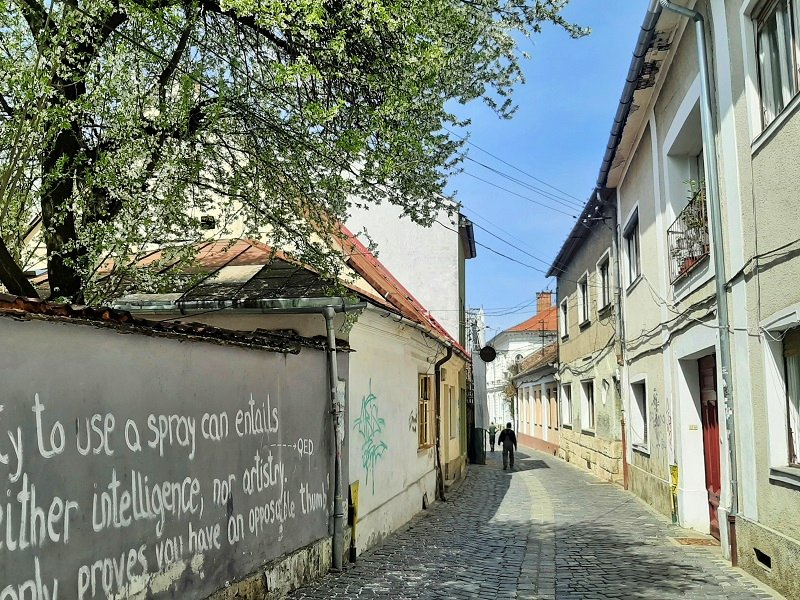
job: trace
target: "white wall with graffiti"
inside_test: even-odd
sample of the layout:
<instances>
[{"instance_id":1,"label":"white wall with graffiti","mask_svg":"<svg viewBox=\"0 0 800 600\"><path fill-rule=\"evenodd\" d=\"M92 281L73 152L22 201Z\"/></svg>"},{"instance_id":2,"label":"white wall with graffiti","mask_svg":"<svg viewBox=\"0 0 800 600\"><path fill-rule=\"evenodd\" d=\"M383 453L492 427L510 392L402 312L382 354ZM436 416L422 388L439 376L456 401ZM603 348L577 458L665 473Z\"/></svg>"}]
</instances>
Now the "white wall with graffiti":
<instances>
[{"instance_id":1,"label":"white wall with graffiti","mask_svg":"<svg viewBox=\"0 0 800 600\"><path fill-rule=\"evenodd\" d=\"M420 448L418 442L418 379L420 372L433 376L434 363L444 355L444 348L418 330L371 311L365 311L351 332L350 343L355 352L350 356L349 407L349 481L359 483L358 518L356 529L356 548L359 553L380 541L386 535L404 524L423 507L423 501L434 502L436 481L433 446Z\"/></svg>"}]
</instances>

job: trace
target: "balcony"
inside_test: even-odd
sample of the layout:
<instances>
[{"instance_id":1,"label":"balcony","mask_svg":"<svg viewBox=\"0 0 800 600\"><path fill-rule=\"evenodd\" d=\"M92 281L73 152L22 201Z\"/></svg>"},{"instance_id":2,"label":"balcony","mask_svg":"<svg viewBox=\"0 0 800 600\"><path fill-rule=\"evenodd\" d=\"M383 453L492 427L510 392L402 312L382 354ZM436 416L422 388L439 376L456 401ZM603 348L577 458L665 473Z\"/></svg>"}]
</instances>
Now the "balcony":
<instances>
[{"instance_id":1,"label":"balcony","mask_svg":"<svg viewBox=\"0 0 800 600\"><path fill-rule=\"evenodd\" d=\"M670 260L670 280L673 284L692 271L709 253L709 242L708 219L705 197L705 188L700 188L690 199L687 205L668 229L667 237Z\"/></svg>"}]
</instances>

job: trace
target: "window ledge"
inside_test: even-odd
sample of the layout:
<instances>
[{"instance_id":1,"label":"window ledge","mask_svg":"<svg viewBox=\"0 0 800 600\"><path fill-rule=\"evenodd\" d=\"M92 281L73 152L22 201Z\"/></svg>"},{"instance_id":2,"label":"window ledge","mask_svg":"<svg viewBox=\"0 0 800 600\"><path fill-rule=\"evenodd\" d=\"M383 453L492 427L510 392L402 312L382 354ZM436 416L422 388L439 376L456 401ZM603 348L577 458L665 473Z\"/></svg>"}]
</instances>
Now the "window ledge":
<instances>
[{"instance_id":1,"label":"window ledge","mask_svg":"<svg viewBox=\"0 0 800 600\"><path fill-rule=\"evenodd\" d=\"M605 305L599 308L598 309L598 315L603 316L608 315L611 311L612 305L611 301Z\"/></svg>"},{"instance_id":2,"label":"window ledge","mask_svg":"<svg viewBox=\"0 0 800 600\"><path fill-rule=\"evenodd\" d=\"M561 336L561 341L567 341L569 338L569 334L564 334L566 335Z\"/></svg>"},{"instance_id":3,"label":"window ledge","mask_svg":"<svg viewBox=\"0 0 800 600\"><path fill-rule=\"evenodd\" d=\"M643 278L643 276L641 273L627 286L626 291L626 295L629 295L633 290L639 283Z\"/></svg>"},{"instance_id":4,"label":"window ledge","mask_svg":"<svg viewBox=\"0 0 800 600\"><path fill-rule=\"evenodd\" d=\"M751 153L754 157L763 147L767 145L774 135L782 128L783 124L791 118L797 111L800 106L800 92L794 96L794 97L775 119L762 129L761 133L755 138L751 144Z\"/></svg>"},{"instance_id":5,"label":"window ledge","mask_svg":"<svg viewBox=\"0 0 800 600\"><path fill-rule=\"evenodd\" d=\"M648 457L650 457L650 450L648 446L640 444L632 444L632 449L638 453Z\"/></svg>"},{"instance_id":6,"label":"window ledge","mask_svg":"<svg viewBox=\"0 0 800 600\"><path fill-rule=\"evenodd\" d=\"M597 436L595 430L587 429L583 429L582 427L581 432L583 434L592 437L593 437Z\"/></svg>"},{"instance_id":7,"label":"window ledge","mask_svg":"<svg viewBox=\"0 0 800 600\"><path fill-rule=\"evenodd\" d=\"M784 467L771 467L769 478L771 483L779 483L800 490L800 468L786 466Z\"/></svg>"},{"instance_id":8,"label":"window ledge","mask_svg":"<svg viewBox=\"0 0 800 600\"><path fill-rule=\"evenodd\" d=\"M591 324L591 320L589 319L585 319L579 324L579 328L582 330L586 329Z\"/></svg>"},{"instance_id":9,"label":"window ledge","mask_svg":"<svg viewBox=\"0 0 800 600\"><path fill-rule=\"evenodd\" d=\"M422 453L427 451L432 448L433 448L433 444L425 444L427 445L419 446L418 449L418 453Z\"/></svg>"},{"instance_id":10,"label":"window ledge","mask_svg":"<svg viewBox=\"0 0 800 600\"><path fill-rule=\"evenodd\" d=\"M562 428L572 430L573 428L572 424L568 423L562 423Z\"/></svg>"}]
</instances>

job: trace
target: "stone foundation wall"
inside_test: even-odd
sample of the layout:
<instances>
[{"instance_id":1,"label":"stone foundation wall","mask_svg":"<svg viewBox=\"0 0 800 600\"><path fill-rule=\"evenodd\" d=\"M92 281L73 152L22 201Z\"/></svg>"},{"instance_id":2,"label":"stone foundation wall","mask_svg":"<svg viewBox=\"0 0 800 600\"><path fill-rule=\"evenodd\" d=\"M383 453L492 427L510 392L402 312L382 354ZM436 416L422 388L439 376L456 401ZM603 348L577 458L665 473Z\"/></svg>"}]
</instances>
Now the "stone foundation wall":
<instances>
[{"instance_id":1,"label":"stone foundation wall","mask_svg":"<svg viewBox=\"0 0 800 600\"><path fill-rule=\"evenodd\" d=\"M566 428L561 429L560 445L558 451L558 457L588 470L603 480L623 484L622 457L622 441L608 440Z\"/></svg>"},{"instance_id":2,"label":"stone foundation wall","mask_svg":"<svg viewBox=\"0 0 800 600\"><path fill-rule=\"evenodd\" d=\"M738 517L736 523L738 566L780 593L787 598L800 598L800 579L797 574L800 570L800 541L786 536L779 532L743 518ZM768 560L768 565L764 564L763 560ZM762 555L757 554L756 548Z\"/></svg>"}]
</instances>

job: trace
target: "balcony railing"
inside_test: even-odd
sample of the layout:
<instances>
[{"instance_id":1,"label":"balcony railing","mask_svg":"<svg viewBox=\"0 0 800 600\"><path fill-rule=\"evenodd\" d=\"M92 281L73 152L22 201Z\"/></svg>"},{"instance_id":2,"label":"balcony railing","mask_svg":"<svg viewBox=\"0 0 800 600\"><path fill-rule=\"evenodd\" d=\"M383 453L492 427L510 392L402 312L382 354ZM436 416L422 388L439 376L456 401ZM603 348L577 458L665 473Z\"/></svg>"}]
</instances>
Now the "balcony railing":
<instances>
[{"instance_id":1,"label":"balcony railing","mask_svg":"<svg viewBox=\"0 0 800 600\"><path fill-rule=\"evenodd\" d=\"M709 255L709 242L708 219L705 197L705 190L701 188L692 197L687 205L668 229L667 234L670 259L670 281L673 283L686 275L698 265L702 259Z\"/></svg>"}]
</instances>

